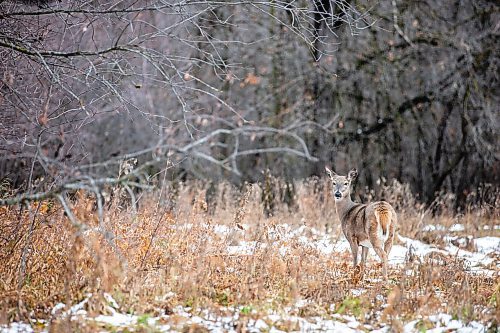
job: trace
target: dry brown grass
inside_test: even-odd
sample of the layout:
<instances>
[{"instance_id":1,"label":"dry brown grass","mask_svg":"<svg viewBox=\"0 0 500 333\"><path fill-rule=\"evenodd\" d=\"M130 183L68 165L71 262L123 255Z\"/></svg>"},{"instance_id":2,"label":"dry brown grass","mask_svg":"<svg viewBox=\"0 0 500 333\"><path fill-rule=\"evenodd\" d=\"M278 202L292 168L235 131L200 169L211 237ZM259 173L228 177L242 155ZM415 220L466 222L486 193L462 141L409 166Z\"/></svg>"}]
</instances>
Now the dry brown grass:
<instances>
[{"instance_id":1,"label":"dry brown grass","mask_svg":"<svg viewBox=\"0 0 500 333\"><path fill-rule=\"evenodd\" d=\"M89 293L94 295L86 308L92 315L104 311L103 291L112 294L125 312L156 314L161 311L168 313L177 305L209 308L215 311L226 305L250 305L256 310L281 309L301 299L313 301L299 311L301 316L327 315L334 310L352 314L364 321L377 321L381 312L381 319L397 328L399 321L441 311L452 314L463 320L495 321L500 313L499 286L498 277L475 276L466 272L458 259L449 257L408 260L405 268L391 267L389 274L391 282L386 285L377 281L381 274L378 265L372 262L363 280L352 270L350 254L327 256L295 239L285 237L284 223L297 228L302 225L340 237L340 229L326 180L314 179L296 183L296 195L293 204L285 205L276 200L272 217L266 217L263 212L261 187L249 184L242 192L226 183L219 184L215 195L206 203L208 185L197 182L178 186L175 190L166 188L160 193L151 193L142 198L137 214L117 195L108 205L100 228L93 198L78 192L72 205L75 216L90 229L80 234L73 228L59 206L49 202L35 203L28 207L0 208L0 323L33 318L56 319L50 312L56 303L75 304ZM439 244L445 232L421 233L423 225L438 224L448 227L459 221L466 227L460 234L474 235L498 235L498 230L483 231L483 225L498 225L498 211L486 214L475 211L456 217L445 211L434 217L413 199L403 186L396 184L383 189L385 198L399 204L400 234ZM225 248L242 242L259 241L253 254L228 254ZM290 249L284 257L272 242L280 239ZM351 290L361 288L368 290L359 297L353 296ZM220 225L227 226L228 233L216 232ZM82 324L78 329L93 331L93 327ZM64 331L63 326L58 322L52 329ZM284 185L276 180L276 189ZM173 293L173 297L165 298L166 293ZM316 237L311 231L310 239Z\"/></svg>"}]
</instances>

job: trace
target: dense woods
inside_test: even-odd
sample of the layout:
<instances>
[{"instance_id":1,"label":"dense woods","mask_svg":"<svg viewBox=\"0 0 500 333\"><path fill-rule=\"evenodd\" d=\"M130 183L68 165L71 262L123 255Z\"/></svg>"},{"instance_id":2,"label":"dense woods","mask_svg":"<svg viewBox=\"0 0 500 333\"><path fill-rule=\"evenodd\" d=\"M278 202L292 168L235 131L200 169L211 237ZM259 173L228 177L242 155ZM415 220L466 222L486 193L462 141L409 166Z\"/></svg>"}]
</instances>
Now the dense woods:
<instances>
[{"instance_id":1,"label":"dense woods","mask_svg":"<svg viewBox=\"0 0 500 333\"><path fill-rule=\"evenodd\" d=\"M227 180L236 183L263 181L268 174L288 180L323 175L325 164L342 173L355 166L361 171L357 189L372 188L379 179L393 179L410 184L413 193L423 202L430 203L440 191L454 194L456 208L487 202L498 193L499 171L498 129L499 81L498 60L499 6L495 1L435 1L383 0L378 2L334 0L194 1L148 1L0 1L0 174L3 204L54 196L77 188L96 192L105 185L123 184L130 192L150 187L160 181L199 178L216 182Z\"/></svg>"}]
</instances>

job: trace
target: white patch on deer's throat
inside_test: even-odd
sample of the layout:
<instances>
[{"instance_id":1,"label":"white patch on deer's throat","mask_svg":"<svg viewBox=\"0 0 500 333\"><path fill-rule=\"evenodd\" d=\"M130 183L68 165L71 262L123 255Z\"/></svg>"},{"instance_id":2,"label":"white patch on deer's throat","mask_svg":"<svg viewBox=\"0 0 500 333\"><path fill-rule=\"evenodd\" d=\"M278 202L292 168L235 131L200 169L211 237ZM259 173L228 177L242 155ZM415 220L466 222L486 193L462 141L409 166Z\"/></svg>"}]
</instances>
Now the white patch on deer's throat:
<instances>
[{"instance_id":1,"label":"white patch on deer's throat","mask_svg":"<svg viewBox=\"0 0 500 333\"><path fill-rule=\"evenodd\" d=\"M362 241L358 244L364 247L370 248L374 248L373 247L370 241L368 240L370 239L366 239Z\"/></svg>"}]
</instances>

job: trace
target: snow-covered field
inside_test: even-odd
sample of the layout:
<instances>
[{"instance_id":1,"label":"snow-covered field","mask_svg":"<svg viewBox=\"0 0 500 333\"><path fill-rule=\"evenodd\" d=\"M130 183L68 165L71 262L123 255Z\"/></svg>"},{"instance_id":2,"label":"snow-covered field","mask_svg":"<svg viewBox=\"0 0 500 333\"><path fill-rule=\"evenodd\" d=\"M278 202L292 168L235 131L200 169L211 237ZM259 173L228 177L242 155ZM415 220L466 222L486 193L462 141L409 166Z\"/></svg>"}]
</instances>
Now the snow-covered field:
<instances>
[{"instance_id":1,"label":"snow-covered field","mask_svg":"<svg viewBox=\"0 0 500 333\"><path fill-rule=\"evenodd\" d=\"M466 240L473 243L477 251L473 252L462 249L452 243L459 243L465 239L455 236L445 236L446 246L442 247L426 244L421 241L397 235L398 239L393 247L389 256L389 262L394 266L402 265L412 256L422 259L433 253L437 253L462 260L465 269L471 273L482 274L493 276L499 276L500 263L497 259L500 254L500 237L487 236ZM290 247L286 245L292 239L296 239L302 246L315 248L325 255L349 252L349 244L343 236L333 238L314 229L303 226L293 230L287 225L282 225L269 233L276 239L271 245L278 248L281 255L286 256ZM242 241L239 245L227 246L227 253L235 255L241 254L250 255L254 253L256 249L268 245L253 241L247 242ZM463 231L463 225L457 224L451 228L455 231ZM374 261L377 257L373 249L369 249L369 255ZM223 226L219 226L218 231L222 233L229 232Z\"/></svg>"},{"instance_id":2,"label":"snow-covered field","mask_svg":"<svg viewBox=\"0 0 500 333\"><path fill-rule=\"evenodd\" d=\"M191 327L192 331L229 332L287 332L291 331L306 332L389 332L396 330L407 332L486 332L493 323L472 321L465 322L448 313L439 312L425 317L417 316L402 322L398 329L381 321L382 313L368 314L355 316L339 311L339 304L332 304L320 315L301 315L303 309L313 305L310 300L298 299L292 305L276 310L271 307L255 309L251 306L223 306L216 308L194 308L178 305L167 314L159 308L156 315L129 313L110 295L103 293L106 304L101 314L92 316L86 307L93 296L89 294L80 302L70 306L60 303L54 306L49 320L38 320L32 317L30 322L16 322L0 326L0 333L29 332L40 331L47 332L51 331L51 322L55 320L69 320L81 323L96 331L136 331L155 332L186 331L186 327ZM461 249L461 238L450 234L444 238L445 244L440 247L399 235L389 258L391 269L402 267L410 260L423 260L433 254L455 259L461 262L465 271L472 275L484 275L495 279L499 278L500 237L491 236L468 239L467 243L472 250ZM259 250L271 248L285 258L300 245L304 249L314 249L322 256L336 256L350 261L349 245L343 237L335 237L305 226L295 228L283 224L267 229L266 242L240 239L223 249L218 249L218 253L230 256L252 256ZM222 238L242 231L222 225L210 226L212 232ZM350 295L355 298L366 293L366 288L352 288ZM378 260L371 249L370 256L370 266ZM432 232L441 228L430 225L423 231ZM452 231L463 231L462 225L454 225ZM171 292L162 296L165 299L175 297L175 293ZM396 284L393 280L386 283L389 289ZM372 279L372 283L384 284L381 279ZM388 302L388 298L377 295L377 299Z\"/></svg>"},{"instance_id":3,"label":"snow-covered field","mask_svg":"<svg viewBox=\"0 0 500 333\"><path fill-rule=\"evenodd\" d=\"M334 313L327 318L321 317L311 317L305 318L292 314L301 308L301 302L281 313L270 313L259 318L254 318L252 311L248 312L245 308L224 307L216 312L212 312L207 310L178 307L174 309L173 314L154 317L133 315L119 312L114 308L117 306L108 305L107 310L109 314L92 317L88 317L86 311L82 310L87 299L68 310L60 313L62 317L70 316L73 321L86 321L99 327L101 331L137 331L160 332L185 331L185 327L190 327L197 332L196 328L203 328L211 332L239 332L243 326L247 332L272 332L276 333L293 331L300 332L340 332L351 333L368 331L381 333L392 332L391 326L384 326L377 328L369 324L363 324L353 316ZM425 332L460 332L464 333L485 332L488 327L481 323L473 321L466 324L448 314L438 313L427 318L427 325L433 326ZM8 326L4 325L0 332L5 333L24 332L28 333L36 331L27 323L13 323ZM403 332L422 332L420 325L424 319L415 319L403 325ZM43 326L46 321L35 321L38 327ZM105 294L112 304L116 302L109 295ZM57 307L62 309L63 305Z\"/></svg>"}]
</instances>

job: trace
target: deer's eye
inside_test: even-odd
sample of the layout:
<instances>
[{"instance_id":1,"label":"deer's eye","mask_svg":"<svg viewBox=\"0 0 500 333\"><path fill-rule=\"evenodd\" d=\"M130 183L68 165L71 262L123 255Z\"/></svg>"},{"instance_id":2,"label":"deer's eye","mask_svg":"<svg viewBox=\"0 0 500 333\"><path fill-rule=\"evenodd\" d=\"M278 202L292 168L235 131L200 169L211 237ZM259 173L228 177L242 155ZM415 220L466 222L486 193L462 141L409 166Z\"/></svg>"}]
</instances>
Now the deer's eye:
<instances>
[{"instance_id":1,"label":"deer's eye","mask_svg":"<svg viewBox=\"0 0 500 333\"><path fill-rule=\"evenodd\" d=\"M336 186L337 185L336 182L333 182L333 185Z\"/></svg>"},{"instance_id":2,"label":"deer's eye","mask_svg":"<svg viewBox=\"0 0 500 333\"><path fill-rule=\"evenodd\" d=\"M348 184L348 182L345 182L344 185L347 186Z\"/></svg>"}]
</instances>

